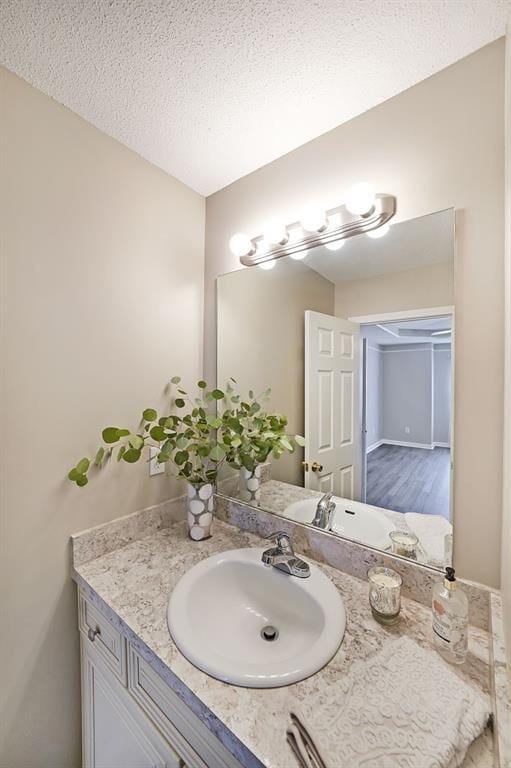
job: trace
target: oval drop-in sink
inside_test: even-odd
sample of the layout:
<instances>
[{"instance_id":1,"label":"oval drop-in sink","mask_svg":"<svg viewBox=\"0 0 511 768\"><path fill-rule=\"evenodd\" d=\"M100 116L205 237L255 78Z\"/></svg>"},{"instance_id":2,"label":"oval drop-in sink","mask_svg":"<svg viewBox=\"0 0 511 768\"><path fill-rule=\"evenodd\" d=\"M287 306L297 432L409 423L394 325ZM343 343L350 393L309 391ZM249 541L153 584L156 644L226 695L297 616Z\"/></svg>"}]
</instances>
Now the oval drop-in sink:
<instances>
[{"instance_id":1,"label":"oval drop-in sink","mask_svg":"<svg viewBox=\"0 0 511 768\"><path fill-rule=\"evenodd\" d=\"M375 548L384 550L390 547L389 533L396 528L380 508L360 502L333 496L332 500L336 506L332 522L332 531L343 537L354 540ZM315 498L302 499L291 504L280 514L297 522L310 524L314 518L319 497Z\"/></svg>"},{"instance_id":2,"label":"oval drop-in sink","mask_svg":"<svg viewBox=\"0 0 511 768\"><path fill-rule=\"evenodd\" d=\"M190 569L180 580L173 591L169 601L167 617L170 634L182 654L199 669L225 682L246 687L262 688L284 686L308 677L325 665L335 654L343 638L346 622L344 605L341 596L329 578L314 565L310 565L311 577L301 579L284 573L273 567L265 567L261 561L262 549L249 548L229 551L211 556Z\"/></svg>"}]
</instances>

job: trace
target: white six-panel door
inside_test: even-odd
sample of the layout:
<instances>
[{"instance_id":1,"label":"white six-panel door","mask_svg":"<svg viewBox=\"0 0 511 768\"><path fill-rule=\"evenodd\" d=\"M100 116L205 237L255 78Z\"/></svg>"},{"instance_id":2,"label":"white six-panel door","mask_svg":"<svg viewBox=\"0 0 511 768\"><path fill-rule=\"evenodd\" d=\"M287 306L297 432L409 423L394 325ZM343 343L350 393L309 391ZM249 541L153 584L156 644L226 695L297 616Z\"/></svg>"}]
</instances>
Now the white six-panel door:
<instances>
[{"instance_id":1,"label":"white six-panel door","mask_svg":"<svg viewBox=\"0 0 511 768\"><path fill-rule=\"evenodd\" d=\"M359 498L361 473L359 397L360 375L360 337L359 326L346 320L310 311L305 311L305 487L325 492L332 491L337 495L346 498Z\"/></svg>"}]
</instances>

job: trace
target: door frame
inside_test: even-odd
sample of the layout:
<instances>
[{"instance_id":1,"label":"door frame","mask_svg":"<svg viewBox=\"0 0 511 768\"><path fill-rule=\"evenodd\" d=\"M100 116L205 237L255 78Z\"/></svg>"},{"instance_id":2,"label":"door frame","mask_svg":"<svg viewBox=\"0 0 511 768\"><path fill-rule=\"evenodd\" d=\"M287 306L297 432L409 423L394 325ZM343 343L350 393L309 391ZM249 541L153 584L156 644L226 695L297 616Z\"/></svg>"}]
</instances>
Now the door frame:
<instances>
[{"instance_id":1,"label":"door frame","mask_svg":"<svg viewBox=\"0 0 511 768\"><path fill-rule=\"evenodd\" d=\"M451 400L450 423L450 486L449 521L453 527L454 535L454 470L455 442L454 437L455 415L455 311L454 304L429 308L423 308L359 316L351 316L347 318L350 322L358 323L361 327L369 325L382 324L394 321L420 319L426 319L444 316L451 316ZM365 413L366 406L364 398L366 397L366 389L362 382L364 373L361 362L361 389L360 393L361 415ZM362 470L367 475L367 466L366 457L362 456L361 462ZM365 427L365 420L360 420L362 431ZM366 476L362 481L362 487L366 488ZM365 440L361 440L362 449L365 450ZM361 347L361 361L363 360L363 348Z\"/></svg>"}]
</instances>

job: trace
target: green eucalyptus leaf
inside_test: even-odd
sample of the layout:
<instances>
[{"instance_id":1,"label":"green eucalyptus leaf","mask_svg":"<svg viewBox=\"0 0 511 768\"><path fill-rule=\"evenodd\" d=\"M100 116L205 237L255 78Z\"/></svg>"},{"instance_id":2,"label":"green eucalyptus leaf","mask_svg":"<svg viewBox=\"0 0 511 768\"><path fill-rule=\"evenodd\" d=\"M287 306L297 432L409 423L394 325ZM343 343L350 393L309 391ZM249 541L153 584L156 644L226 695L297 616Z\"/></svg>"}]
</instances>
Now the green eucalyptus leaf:
<instances>
[{"instance_id":1,"label":"green eucalyptus leaf","mask_svg":"<svg viewBox=\"0 0 511 768\"><path fill-rule=\"evenodd\" d=\"M303 447L304 445L305 447L306 442L304 437L300 435L295 435L294 439L297 444L298 445Z\"/></svg>"},{"instance_id":2,"label":"green eucalyptus leaf","mask_svg":"<svg viewBox=\"0 0 511 768\"><path fill-rule=\"evenodd\" d=\"M116 457L118 462L122 459L124 454L126 451L126 446L124 445L122 445L119 449Z\"/></svg>"},{"instance_id":3,"label":"green eucalyptus leaf","mask_svg":"<svg viewBox=\"0 0 511 768\"><path fill-rule=\"evenodd\" d=\"M90 460L87 458L83 458L77 463L76 468L78 474L83 475L88 471L90 464Z\"/></svg>"},{"instance_id":4,"label":"green eucalyptus leaf","mask_svg":"<svg viewBox=\"0 0 511 768\"><path fill-rule=\"evenodd\" d=\"M85 486L88 482L88 477L82 474L75 481L77 486L81 487Z\"/></svg>"},{"instance_id":5,"label":"green eucalyptus leaf","mask_svg":"<svg viewBox=\"0 0 511 768\"><path fill-rule=\"evenodd\" d=\"M181 380L181 377L179 376L175 376L171 378L171 383L174 384L179 384Z\"/></svg>"},{"instance_id":6,"label":"green eucalyptus leaf","mask_svg":"<svg viewBox=\"0 0 511 768\"><path fill-rule=\"evenodd\" d=\"M189 457L189 453L187 451L181 450L176 452L174 456L174 462L179 466L183 465L187 461Z\"/></svg>"},{"instance_id":7,"label":"green eucalyptus leaf","mask_svg":"<svg viewBox=\"0 0 511 768\"><path fill-rule=\"evenodd\" d=\"M108 427L102 430L102 438L105 443L110 444L114 443L118 441L120 436L119 434L120 432L119 428L115 427Z\"/></svg>"},{"instance_id":8,"label":"green eucalyptus leaf","mask_svg":"<svg viewBox=\"0 0 511 768\"><path fill-rule=\"evenodd\" d=\"M141 455L141 451L133 448L128 448L124 453L122 457L125 462L130 463L135 463L140 459Z\"/></svg>"},{"instance_id":9,"label":"green eucalyptus leaf","mask_svg":"<svg viewBox=\"0 0 511 768\"><path fill-rule=\"evenodd\" d=\"M118 437L120 438L126 436L127 436L130 434L130 430L126 429L118 429Z\"/></svg>"},{"instance_id":10,"label":"green eucalyptus leaf","mask_svg":"<svg viewBox=\"0 0 511 768\"><path fill-rule=\"evenodd\" d=\"M176 407L181 408L183 408L185 405L185 401L181 398L177 398L175 401L175 403Z\"/></svg>"},{"instance_id":11,"label":"green eucalyptus leaf","mask_svg":"<svg viewBox=\"0 0 511 768\"><path fill-rule=\"evenodd\" d=\"M157 418L157 411L152 408L148 408L143 411L143 419L151 422L156 420Z\"/></svg>"},{"instance_id":12,"label":"green eucalyptus leaf","mask_svg":"<svg viewBox=\"0 0 511 768\"><path fill-rule=\"evenodd\" d=\"M293 446L289 439L288 440L287 436L284 436L280 438L280 444L287 450L291 452L295 451L294 450Z\"/></svg>"},{"instance_id":13,"label":"green eucalyptus leaf","mask_svg":"<svg viewBox=\"0 0 511 768\"><path fill-rule=\"evenodd\" d=\"M76 467L74 467L74 468L70 470L67 476L70 481L76 482L79 477L81 476Z\"/></svg>"},{"instance_id":14,"label":"green eucalyptus leaf","mask_svg":"<svg viewBox=\"0 0 511 768\"><path fill-rule=\"evenodd\" d=\"M219 400L223 399L225 395L223 391L219 389L213 389L211 393L211 395L215 400Z\"/></svg>"},{"instance_id":15,"label":"green eucalyptus leaf","mask_svg":"<svg viewBox=\"0 0 511 768\"><path fill-rule=\"evenodd\" d=\"M152 439L158 442L164 441L167 435L165 430L162 426L156 425L151 428L150 433Z\"/></svg>"},{"instance_id":16,"label":"green eucalyptus leaf","mask_svg":"<svg viewBox=\"0 0 511 768\"><path fill-rule=\"evenodd\" d=\"M197 386L201 389L206 389L207 387L207 382L203 380L199 380L197 383Z\"/></svg>"},{"instance_id":17,"label":"green eucalyptus leaf","mask_svg":"<svg viewBox=\"0 0 511 768\"><path fill-rule=\"evenodd\" d=\"M105 454L105 448L101 446L98 450L95 457L94 462L95 467L100 467Z\"/></svg>"},{"instance_id":18,"label":"green eucalyptus leaf","mask_svg":"<svg viewBox=\"0 0 511 768\"><path fill-rule=\"evenodd\" d=\"M226 453L222 446L216 443L209 453L209 457L212 461L219 462L225 457Z\"/></svg>"},{"instance_id":19,"label":"green eucalyptus leaf","mask_svg":"<svg viewBox=\"0 0 511 768\"><path fill-rule=\"evenodd\" d=\"M144 439L139 435L137 435L133 434L135 435L130 435L128 441L131 447L136 450L141 450L141 449L144 445Z\"/></svg>"}]
</instances>

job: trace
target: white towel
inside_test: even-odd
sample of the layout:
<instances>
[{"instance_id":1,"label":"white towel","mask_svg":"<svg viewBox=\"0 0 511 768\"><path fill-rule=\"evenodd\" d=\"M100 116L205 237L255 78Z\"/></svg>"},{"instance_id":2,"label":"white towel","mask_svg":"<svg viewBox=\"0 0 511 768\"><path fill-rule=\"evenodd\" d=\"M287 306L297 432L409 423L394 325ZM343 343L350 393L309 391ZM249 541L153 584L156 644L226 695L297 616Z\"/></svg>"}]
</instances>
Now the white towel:
<instances>
[{"instance_id":1,"label":"white towel","mask_svg":"<svg viewBox=\"0 0 511 768\"><path fill-rule=\"evenodd\" d=\"M452 526L442 515L432 515L417 513L405 513L404 518L406 523L411 530L417 537L426 555L429 564L443 566L450 564L445 562L445 536L452 533Z\"/></svg>"},{"instance_id":2,"label":"white towel","mask_svg":"<svg viewBox=\"0 0 511 768\"><path fill-rule=\"evenodd\" d=\"M462 680L436 652L425 650L406 637L391 643L369 660L355 665L348 675L336 684L298 704L291 714L293 720L286 735L301 768L456 768L461 765L470 744L483 732L490 715L489 705L478 691Z\"/></svg>"}]
</instances>

